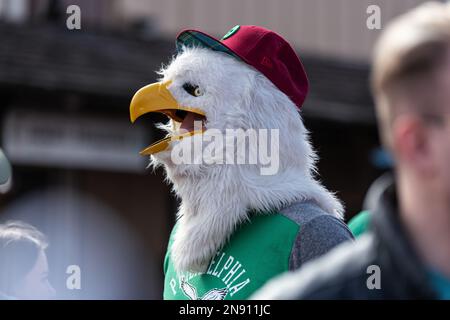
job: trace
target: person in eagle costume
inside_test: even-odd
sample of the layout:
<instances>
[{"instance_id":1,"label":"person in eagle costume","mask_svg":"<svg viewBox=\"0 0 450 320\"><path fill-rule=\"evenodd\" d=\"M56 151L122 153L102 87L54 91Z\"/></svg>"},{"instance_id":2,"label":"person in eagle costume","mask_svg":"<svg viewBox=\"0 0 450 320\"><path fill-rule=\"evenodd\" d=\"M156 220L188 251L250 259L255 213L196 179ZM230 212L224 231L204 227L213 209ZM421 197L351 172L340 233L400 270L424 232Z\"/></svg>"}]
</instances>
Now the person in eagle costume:
<instances>
[{"instance_id":1,"label":"person in eagle costume","mask_svg":"<svg viewBox=\"0 0 450 320\"><path fill-rule=\"evenodd\" d=\"M163 166L175 193L181 200L177 215L177 221L172 231L164 264L165 279L164 299L218 300L227 299L245 299L276 275L301 267L304 263L325 253L340 243L353 238L342 219L344 209L338 199L323 187L316 178L315 162L317 157L312 148L299 111L306 97L309 85L303 66L291 46L280 36L274 32L258 26L235 26L220 41L198 30L184 30L177 37L177 55L169 65L160 71L161 81L141 88L133 97L130 107L131 122L148 112L162 112L170 118L168 124L158 126L167 131L167 137L143 150L140 154L151 155L151 166ZM194 143L197 137L206 138L212 130L224 133L229 129L262 129L278 129L279 165L276 174L261 174L262 161L252 164L235 164L211 162L178 163L173 157L174 149Z\"/></svg>"}]
</instances>

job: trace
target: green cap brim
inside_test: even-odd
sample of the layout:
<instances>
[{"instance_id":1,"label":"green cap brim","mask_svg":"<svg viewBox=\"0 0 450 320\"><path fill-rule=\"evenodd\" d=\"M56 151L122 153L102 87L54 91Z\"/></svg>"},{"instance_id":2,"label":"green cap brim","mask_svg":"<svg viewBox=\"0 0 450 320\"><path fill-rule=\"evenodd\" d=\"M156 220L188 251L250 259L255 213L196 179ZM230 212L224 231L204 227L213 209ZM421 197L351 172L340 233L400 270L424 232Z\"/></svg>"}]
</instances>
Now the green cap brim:
<instances>
[{"instance_id":1,"label":"green cap brim","mask_svg":"<svg viewBox=\"0 0 450 320\"><path fill-rule=\"evenodd\" d=\"M242 58L240 57L225 45L218 40L200 31L194 30L184 30L177 36L176 40L176 44L177 52L182 52L184 46L187 47L198 47L210 49L216 51L222 52L232 56L237 59L242 60Z\"/></svg>"}]
</instances>

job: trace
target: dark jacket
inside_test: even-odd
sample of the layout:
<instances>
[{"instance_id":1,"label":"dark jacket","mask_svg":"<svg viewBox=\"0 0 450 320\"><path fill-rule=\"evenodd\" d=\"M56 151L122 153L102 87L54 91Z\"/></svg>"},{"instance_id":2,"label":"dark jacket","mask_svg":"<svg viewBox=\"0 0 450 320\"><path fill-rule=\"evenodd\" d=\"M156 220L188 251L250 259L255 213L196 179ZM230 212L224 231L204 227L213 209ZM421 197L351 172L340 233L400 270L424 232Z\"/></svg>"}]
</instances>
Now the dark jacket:
<instances>
[{"instance_id":1,"label":"dark jacket","mask_svg":"<svg viewBox=\"0 0 450 320\"><path fill-rule=\"evenodd\" d=\"M394 185L390 183L381 194L373 215L369 232L360 238L356 242L343 244L325 256L305 265L300 271L282 277L273 281L253 297L257 299L432 299L436 298L436 294L429 285L425 268L414 251L408 236L400 223ZM370 290L367 284L368 280L374 273L374 268L369 266L379 266L380 284L380 289L374 288Z\"/></svg>"}]
</instances>

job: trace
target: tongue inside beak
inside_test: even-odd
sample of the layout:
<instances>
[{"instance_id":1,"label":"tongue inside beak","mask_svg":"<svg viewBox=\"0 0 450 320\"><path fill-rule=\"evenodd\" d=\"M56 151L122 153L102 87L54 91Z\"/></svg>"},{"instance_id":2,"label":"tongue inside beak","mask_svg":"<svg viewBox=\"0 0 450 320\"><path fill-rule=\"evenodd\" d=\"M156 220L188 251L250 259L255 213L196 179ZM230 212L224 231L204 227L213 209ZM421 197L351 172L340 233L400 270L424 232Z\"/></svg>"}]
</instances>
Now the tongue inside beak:
<instances>
[{"instance_id":1,"label":"tongue inside beak","mask_svg":"<svg viewBox=\"0 0 450 320\"><path fill-rule=\"evenodd\" d=\"M204 126L205 116L198 114L190 112L188 112L186 116L181 123L180 129L184 132L191 132L200 130L204 129Z\"/></svg>"},{"instance_id":2,"label":"tongue inside beak","mask_svg":"<svg viewBox=\"0 0 450 320\"><path fill-rule=\"evenodd\" d=\"M171 112L161 111L163 113L167 115L175 121L180 123L179 134L176 134L158 141L152 144L140 152L141 155L150 155L158 153L165 150L169 147L171 141L180 140L186 137L192 136L196 134L201 134L205 129L205 125L206 117L200 114L192 112L186 112L185 118L181 119L173 117Z\"/></svg>"}]
</instances>

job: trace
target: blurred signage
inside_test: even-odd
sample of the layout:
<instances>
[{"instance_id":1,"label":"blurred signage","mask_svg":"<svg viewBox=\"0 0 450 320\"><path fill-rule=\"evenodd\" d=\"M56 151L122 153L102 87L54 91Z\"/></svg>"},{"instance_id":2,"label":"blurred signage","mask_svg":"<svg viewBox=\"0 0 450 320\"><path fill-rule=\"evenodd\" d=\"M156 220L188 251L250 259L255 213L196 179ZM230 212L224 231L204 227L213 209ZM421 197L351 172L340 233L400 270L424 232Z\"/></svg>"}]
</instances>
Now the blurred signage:
<instances>
[{"instance_id":1,"label":"blurred signage","mask_svg":"<svg viewBox=\"0 0 450 320\"><path fill-rule=\"evenodd\" d=\"M128 119L58 113L36 112L25 110L15 110L8 113L4 118L3 133L3 146L10 160L15 164L33 165L68 168L134 172L144 171L148 159L139 155L139 151L151 141L148 131L142 126L131 125Z\"/></svg>"}]
</instances>

